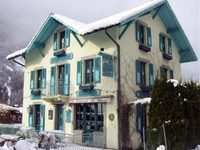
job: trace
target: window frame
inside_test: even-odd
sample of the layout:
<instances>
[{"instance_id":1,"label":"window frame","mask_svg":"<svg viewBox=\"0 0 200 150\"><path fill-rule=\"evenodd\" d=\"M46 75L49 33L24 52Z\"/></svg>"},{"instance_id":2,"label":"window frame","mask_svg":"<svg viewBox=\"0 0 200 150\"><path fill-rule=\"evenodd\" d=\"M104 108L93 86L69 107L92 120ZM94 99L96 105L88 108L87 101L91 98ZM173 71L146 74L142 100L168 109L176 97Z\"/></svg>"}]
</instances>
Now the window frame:
<instances>
[{"instance_id":1,"label":"window frame","mask_svg":"<svg viewBox=\"0 0 200 150\"><path fill-rule=\"evenodd\" d=\"M147 40L148 42L147 31L148 25L145 23L141 21L137 21L136 24L138 24L140 32L139 33L139 42L138 40L139 44L141 44L148 47L148 43ZM143 32L142 31L143 35L143 41L141 41L141 27L144 29L142 30Z\"/></svg>"}]
</instances>

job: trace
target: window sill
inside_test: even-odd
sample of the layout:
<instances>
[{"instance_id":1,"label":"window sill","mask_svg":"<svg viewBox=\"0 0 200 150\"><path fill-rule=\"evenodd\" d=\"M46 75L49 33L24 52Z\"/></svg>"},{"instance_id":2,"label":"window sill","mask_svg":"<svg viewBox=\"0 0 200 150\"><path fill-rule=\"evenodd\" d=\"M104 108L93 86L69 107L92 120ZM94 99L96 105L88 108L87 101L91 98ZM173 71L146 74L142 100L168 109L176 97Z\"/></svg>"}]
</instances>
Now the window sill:
<instances>
[{"instance_id":1,"label":"window sill","mask_svg":"<svg viewBox=\"0 0 200 150\"><path fill-rule=\"evenodd\" d=\"M144 85L140 85L140 87L141 91L145 92L149 92L153 89L152 88L151 86Z\"/></svg>"},{"instance_id":2,"label":"window sill","mask_svg":"<svg viewBox=\"0 0 200 150\"><path fill-rule=\"evenodd\" d=\"M63 49L59 49L55 51L54 51L53 55L58 57L66 55L65 54L65 50Z\"/></svg>"},{"instance_id":3,"label":"window sill","mask_svg":"<svg viewBox=\"0 0 200 150\"><path fill-rule=\"evenodd\" d=\"M32 90L31 91L31 95L40 96L41 94L41 90L39 89L34 89Z\"/></svg>"},{"instance_id":4,"label":"window sill","mask_svg":"<svg viewBox=\"0 0 200 150\"><path fill-rule=\"evenodd\" d=\"M164 53L163 54L163 58L167 60L172 60L172 56L168 54Z\"/></svg>"},{"instance_id":5,"label":"window sill","mask_svg":"<svg viewBox=\"0 0 200 150\"><path fill-rule=\"evenodd\" d=\"M79 90L86 91L93 90L94 89L94 85L92 84L83 84L79 86Z\"/></svg>"},{"instance_id":6,"label":"window sill","mask_svg":"<svg viewBox=\"0 0 200 150\"><path fill-rule=\"evenodd\" d=\"M151 48L143 44L139 43L139 49L145 52L150 52L151 50Z\"/></svg>"}]
</instances>

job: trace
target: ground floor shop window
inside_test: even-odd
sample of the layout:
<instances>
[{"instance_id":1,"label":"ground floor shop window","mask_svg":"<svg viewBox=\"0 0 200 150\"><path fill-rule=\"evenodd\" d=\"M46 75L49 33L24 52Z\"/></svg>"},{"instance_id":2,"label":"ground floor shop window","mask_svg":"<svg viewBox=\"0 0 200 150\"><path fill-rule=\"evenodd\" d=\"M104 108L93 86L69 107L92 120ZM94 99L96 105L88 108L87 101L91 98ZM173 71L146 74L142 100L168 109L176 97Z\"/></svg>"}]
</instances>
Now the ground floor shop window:
<instances>
[{"instance_id":1,"label":"ground floor shop window","mask_svg":"<svg viewBox=\"0 0 200 150\"><path fill-rule=\"evenodd\" d=\"M103 104L101 103L91 103L87 104L76 104L75 107L75 114L76 120L75 125L75 129L85 130L98 131L103 131L104 117L103 108Z\"/></svg>"}]
</instances>

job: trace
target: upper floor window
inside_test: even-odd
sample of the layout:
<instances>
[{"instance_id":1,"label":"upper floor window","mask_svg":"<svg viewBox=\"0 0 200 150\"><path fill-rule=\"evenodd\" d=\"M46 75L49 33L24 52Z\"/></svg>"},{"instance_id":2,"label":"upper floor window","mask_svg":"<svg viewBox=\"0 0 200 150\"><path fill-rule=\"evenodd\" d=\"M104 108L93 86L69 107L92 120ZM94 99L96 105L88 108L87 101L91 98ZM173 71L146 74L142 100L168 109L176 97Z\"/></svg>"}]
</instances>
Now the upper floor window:
<instances>
[{"instance_id":1,"label":"upper floor window","mask_svg":"<svg viewBox=\"0 0 200 150\"><path fill-rule=\"evenodd\" d=\"M169 67L161 66L160 69L160 78L171 79L175 78L174 77L174 74L172 69L169 69Z\"/></svg>"},{"instance_id":2,"label":"upper floor window","mask_svg":"<svg viewBox=\"0 0 200 150\"><path fill-rule=\"evenodd\" d=\"M59 48L61 49L65 47L65 31L61 31L63 32L60 32L59 43Z\"/></svg>"},{"instance_id":3,"label":"upper floor window","mask_svg":"<svg viewBox=\"0 0 200 150\"><path fill-rule=\"evenodd\" d=\"M151 47L152 45L151 29L151 28L146 25L146 24L139 21L137 22L136 23L136 40L143 46L140 46L140 49L143 50L148 51L144 48L148 47ZM150 49L147 50L150 51ZM144 47L145 46L147 47Z\"/></svg>"},{"instance_id":4,"label":"upper floor window","mask_svg":"<svg viewBox=\"0 0 200 150\"><path fill-rule=\"evenodd\" d=\"M135 62L136 68L136 84L142 86L152 86L154 83L154 73L153 64L143 61L139 60L136 60L136 64Z\"/></svg>"},{"instance_id":5,"label":"upper floor window","mask_svg":"<svg viewBox=\"0 0 200 150\"><path fill-rule=\"evenodd\" d=\"M87 59L89 60L85 60L85 81L86 85L88 83L93 83L94 79L94 74L93 76L94 72L94 60L92 59Z\"/></svg>"},{"instance_id":6,"label":"upper floor window","mask_svg":"<svg viewBox=\"0 0 200 150\"><path fill-rule=\"evenodd\" d=\"M100 83L101 77L101 61L100 57L98 57L96 58L88 59L80 61L77 62L77 83L78 85L92 83Z\"/></svg>"},{"instance_id":7,"label":"upper floor window","mask_svg":"<svg viewBox=\"0 0 200 150\"><path fill-rule=\"evenodd\" d=\"M171 38L169 38L166 34L162 33L161 33L159 35L159 44L160 50L163 54L163 58L169 60L173 59L172 58L171 54L172 56L172 43Z\"/></svg>"},{"instance_id":8,"label":"upper floor window","mask_svg":"<svg viewBox=\"0 0 200 150\"><path fill-rule=\"evenodd\" d=\"M30 88L31 90L45 88L46 86L46 69L41 69L37 70L31 71L30 80Z\"/></svg>"},{"instance_id":9,"label":"upper floor window","mask_svg":"<svg viewBox=\"0 0 200 150\"><path fill-rule=\"evenodd\" d=\"M56 32L54 33L53 40L53 50L57 50L69 47L70 45L70 31L67 27L64 31Z\"/></svg>"}]
</instances>

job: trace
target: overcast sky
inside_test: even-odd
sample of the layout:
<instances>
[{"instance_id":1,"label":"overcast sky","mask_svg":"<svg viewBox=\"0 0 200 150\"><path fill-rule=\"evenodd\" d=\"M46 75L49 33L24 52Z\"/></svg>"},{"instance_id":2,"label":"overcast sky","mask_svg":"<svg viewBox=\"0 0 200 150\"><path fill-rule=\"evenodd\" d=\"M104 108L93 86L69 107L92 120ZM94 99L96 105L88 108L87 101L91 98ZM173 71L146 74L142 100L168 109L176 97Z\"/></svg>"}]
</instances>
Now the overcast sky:
<instances>
[{"instance_id":1,"label":"overcast sky","mask_svg":"<svg viewBox=\"0 0 200 150\"><path fill-rule=\"evenodd\" d=\"M6 34L6 39L3 43L11 45L9 51L14 51L18 48L22 48L28 44L35 33L44 20L49 14L50 12L59 13L68 17L84 22L91 22L135 7L151 0L70 0L72 1L66 0L0 0L0 34ZM199 50L200 46L199 42L200 40L200 5L199 0L168 0L187 36L198 57L200 56ZM200 75L200 67L199 62L195 62L182 65L183 78L188 78L199 79Z\"/></svg>"}]
</instances>

